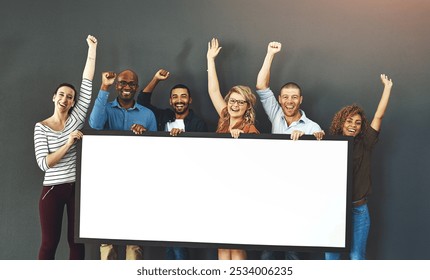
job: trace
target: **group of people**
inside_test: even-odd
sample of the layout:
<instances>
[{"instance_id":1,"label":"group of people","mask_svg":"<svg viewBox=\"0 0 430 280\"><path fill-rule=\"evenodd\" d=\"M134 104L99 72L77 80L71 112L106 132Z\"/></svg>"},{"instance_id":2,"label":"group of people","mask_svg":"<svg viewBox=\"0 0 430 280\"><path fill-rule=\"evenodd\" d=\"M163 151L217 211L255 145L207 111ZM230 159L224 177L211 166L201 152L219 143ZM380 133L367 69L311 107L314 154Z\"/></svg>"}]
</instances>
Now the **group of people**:
<instances>
[{"instance_id":1,"label":"group of people","mask_svg":"<svg viewBox=\"0 0 430 280\"><path fill-rule=\"evenodd\" d=\"M73 85L66 83L59 85L53 95L54 109L53 116L35 124L34 136L35 154L38 165L45 173L42 190L39 201L39 211L42 234L42 239L38 259L54 259L60 238L63 212L66 205L68 222L68 240L70 251L69 259L85 259L85 245L76 243L73 239L75 214L74 206L76 171L76 142L83 137L81 130L85 124L87 112L91 101L92 81L94 77L97 41L94 36L89 35L86 40L88 45L87 59L82 78L79 98ZM254 108L258 97L272 125L272 133L289 134L292 140L297 140L304 135L313 135L318 140L323 139L325 133L317 123L309 119L300 107L303 100L301 88L297 83L289 82L282 86L277 97L269 87L271 64L276 54L282 50L282 44L278 42L270 42L261 68L257 76L255 95L249 86L239 85L233 86L224 97L220 90L215 61L221 50L220 42L214 38L208 43L207 58L208 88L209 96L219 117L216 133L228 133L235 138L239 138L242 133L260 134L255 124L256 116ZM191 109L192 99L190 88L183 84L174 85L170 91L170 108L161 109L151 104L151 97L158 83L169 79L170 73L164 69L158 70L152 79L135 98L139 85L138 76L134 71L127 69L117 74L113 72L103 72L101 86L89 119L90 128L101 130L130 130L139 135L147 131L168 131L173 137L185 132L207 132L208 128L204 120ZM353 163L352 241L350 259L365 259L367 237L370 226L370 219L367 207L367 196L371 193L370 166L372 150L377 141L382 119L386 110L393 82L383 73L380 78L385 88L373 119L369 125L362 109L356 105L346 106L335 114L330 129L332 135L354 136ZM218 259L247 259L246 250L218 248ZM166 259L188 259L189 255L187 247L166 247ZM117 254L114 244L101 244L100 249L100 259L117 259ZM143 248L138 245L126 245L126 259L143 259ZM118 96L109 103L109 89L113 84ZM263 251L261 255L263 259L273 259L275 252ZM341 254L326 252L325 259L339 259ZM288 260L297 258L297 252L285 252L285 256Z\"/></svg>"}]
</instances>

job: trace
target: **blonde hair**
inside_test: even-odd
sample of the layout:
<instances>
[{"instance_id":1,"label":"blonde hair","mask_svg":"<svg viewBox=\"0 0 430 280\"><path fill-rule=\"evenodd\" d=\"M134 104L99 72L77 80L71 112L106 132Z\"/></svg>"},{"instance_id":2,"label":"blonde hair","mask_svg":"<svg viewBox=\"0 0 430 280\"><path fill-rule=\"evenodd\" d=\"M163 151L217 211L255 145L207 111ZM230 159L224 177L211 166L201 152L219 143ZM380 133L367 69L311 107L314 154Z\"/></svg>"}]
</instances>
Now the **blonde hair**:
<instances>
[{"instance_id":1,"label":"blonde hair","mask_svg":"<svg viewBox=\"0 0 430 280\"><path fill-rule=\"evenodd\" d=\"M247 106L247 108L243 116L241 121L235 124L233 128L242 129L246 125L252 125L255 123L256 115L254 108L256 104L256 98L249 87L241 85L238 85L231 88L228 93L224 98L224 100L227 104L232 93L236 93L241 95L245 99ZM218 125L217 132L224 132L229 130L230 120L230 115L226 106L222 111L219 120Z\"/></svg>"}]
</instances>

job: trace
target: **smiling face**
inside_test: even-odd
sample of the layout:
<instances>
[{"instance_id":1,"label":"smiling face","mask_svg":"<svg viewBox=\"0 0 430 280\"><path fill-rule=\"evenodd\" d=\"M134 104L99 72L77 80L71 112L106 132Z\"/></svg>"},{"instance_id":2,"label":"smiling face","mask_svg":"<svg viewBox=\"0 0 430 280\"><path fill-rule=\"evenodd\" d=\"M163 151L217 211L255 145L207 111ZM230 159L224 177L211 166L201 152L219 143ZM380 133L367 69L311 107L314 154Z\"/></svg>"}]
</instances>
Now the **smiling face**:
<instances>
[{"instance_id":1,"label":"smiling face","mask_svg":"<svg viewBox=\"0 0 430 280\"><path fill-rule=\"evenodd\" d=\"M53 97L53 101L55 105L56 110L60 111L61 112L69 112L69 110L73 107L75 103L74 99L75 99L75 90L67 86L62 86L57 89L57 90Z\"/></svg>"},{"instance_id":2,"label":"smiling face","mask_svg":"<svg viewBox=\"0 0 430 280\"><path fill-rule=\"evenodd\" d=\"M357 114L355 114L347 117L343 126L342 132L344 136L351 136L355 137L356 136L361 132L362 126L362 119L361 115Z\"/></svg>"},{"instance_id":3,"label":"smiling face","mask_svg":"<svg viewBox=\"0 0 430 280\"><path fill-rule=\"evenodd\" d=\"M300 93L300 90L297 88L283 88L280 93L278 100L282 108L284 115L289 118L294 117L300 116L300 111L299 113L300 105L303 100L303 98Z\"/></svg>"},{"instance_id":4,"label":"smiling face","mask_svg":"<svg viewBox=\"0 0 430 280\"><path fill-rule=\"evenodd\" d=\"M177 116L186 115L188 114L189 110L189 106L192 102L192 98L191 98L187 89L185 88L175 88L171 91L170 98L170 104L172 107L174 111Z\"/></svg>"},{"instance_id":5,"label":"smiling face","mask_svg":"<svg viewBox=\"0 0 430 280\"><path fill-rule=\"evenodd\" d=\"M138 88L138 80L136 74L131 71L128 70L121 72L118 76L116 84L116 89L118 93L118 98L122 101L126 103L130 103L129 102L134 100L134 97L136 92Z\"/></svg>"},{"instance_id":6,"label":"smiling face","mask_svg":"<svg viewBox=\"0 0 430 280\"><path fill-rule=\"evenodd\" d=\"M229 114L231 118L243 118L245 113L248 108L248 101L240 94L236 92L232 92L229 97L227 101L227 109Z\"/></svg>"}]
</instances>

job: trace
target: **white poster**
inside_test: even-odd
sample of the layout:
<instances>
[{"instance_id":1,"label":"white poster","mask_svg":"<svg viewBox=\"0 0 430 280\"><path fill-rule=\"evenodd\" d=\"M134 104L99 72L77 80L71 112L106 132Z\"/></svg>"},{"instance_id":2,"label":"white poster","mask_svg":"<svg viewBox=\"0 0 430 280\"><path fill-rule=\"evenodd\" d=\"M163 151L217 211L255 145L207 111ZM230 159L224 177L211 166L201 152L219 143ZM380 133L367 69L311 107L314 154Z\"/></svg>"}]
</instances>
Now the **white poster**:
<instances>
[{"instance_id":1,"label":"white poster","mask_svg":"<svg viewBox=\"0 0 430 280\"><path fill-rule=\"evenodd\" d=\"M85 135L81 143L79 195L79 230L77 237L81 239L180 242L215 244L258 245L345 248L346 244L348 187L348 140L336 139L318 141L306 140L272 139L268 134L236 139L216 137L213 133L195 134L191 137L112 135Z\"/></svg>"}]
</instances>

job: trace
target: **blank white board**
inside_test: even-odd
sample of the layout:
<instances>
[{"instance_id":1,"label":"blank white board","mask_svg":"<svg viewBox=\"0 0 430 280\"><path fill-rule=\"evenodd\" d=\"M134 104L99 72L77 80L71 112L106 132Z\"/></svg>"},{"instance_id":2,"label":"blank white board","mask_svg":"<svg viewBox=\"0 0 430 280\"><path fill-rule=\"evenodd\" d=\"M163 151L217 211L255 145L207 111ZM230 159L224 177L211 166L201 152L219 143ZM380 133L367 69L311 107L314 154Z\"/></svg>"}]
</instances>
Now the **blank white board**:
<instances>
[{"instance_id":1,"label":"blank white board","mask_svg":"<svg viewBox=\"0 0 430 280\"><path fill-rule=\"evenodd\" d=\"M347 247L348 203L348 177L349 139L313 140L290 141L287 135L247 135L238 139L211 133L196 133L186 136L173 137L155 133L139 136L129 135L87 134L80 144L78 170L78 225L77 240L90 240L151 242L182 243L233 246L261 245L265 246L315 248L343 248Z\"/></svg>"}]
</instances>

